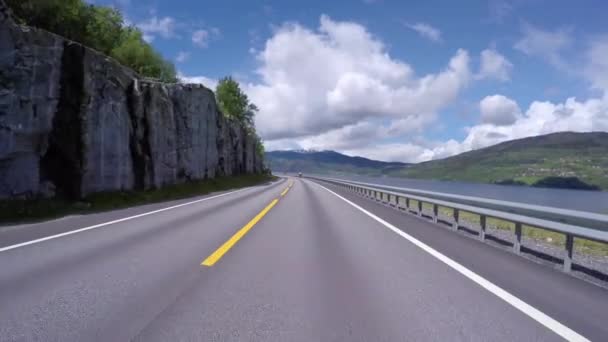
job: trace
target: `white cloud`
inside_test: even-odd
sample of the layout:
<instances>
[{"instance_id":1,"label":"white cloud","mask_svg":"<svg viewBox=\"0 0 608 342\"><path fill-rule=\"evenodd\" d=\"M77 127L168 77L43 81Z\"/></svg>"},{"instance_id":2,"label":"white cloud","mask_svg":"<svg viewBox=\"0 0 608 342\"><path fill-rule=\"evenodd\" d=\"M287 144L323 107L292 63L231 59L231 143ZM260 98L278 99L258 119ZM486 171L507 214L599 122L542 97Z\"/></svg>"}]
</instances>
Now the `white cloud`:
<instances>
[{"instance_id":1,"label":"white cloud","mask_svg":"<svg viewBox=\"0 0 608 342\"><path fill-rule=\"evenodd\" d=\"M371 141L376 140L383 136L387 133L387 129L379 124L368 121L363 121L357 123L323 133L315 136L299 139L299 147L306 149L324 149L343 150L366 145Z\"/></svg>"},{"instance_id":2,"label":"white cloud","mask_svg":"<svg viewBox=\"0 0 608 342\"><path fill-rule=\"evenodd\" d=\"M153 35L148 34L144 33L143 33L142 37L144 41L148 42L146 43L151 43L155 40L155 36Z\"/></svg>"},{"instance_id":3,"label":"white cloud","mask_svg":"<svg viewBox=\"0 0 608 342\"><path fill-rule=\"evenodd\" d=\"M256 118L257 128L266 142L266 150L307 148L322 149L335 149L348 154L387 160L416 162L445 157L508 140L561 131L608 131L608 96L580 101L572 97L561 103L534 101L525 110L503 94L488 96L480 100L480 123L466 128L466 136L463 140L427 141L416 139L436 121L437 113L453 102L473 78L469 68L469 57L466 51L458 50L443 69L429 75L417 75L411 66L405 62L391 57L382 41L370 34L364 26L355 23L335 21L322 15L319 27L313 30L294 23L278 27L262 48L254 50L258 63L259 82L242 84L252 101L261 108ZM585 74L594 87L606 90L608 78L606 55L608 48L608 38L596 37L587 53L589 70ZM474 78L492 78L506 81L513 66L509 61L492 48L481 52L481 68ZM217 81L206 77L190 77L179 75L184 82L202 83L214 89ZM535 38L520 44L520 48L535 56L540 54ZM542 56L558 56L565 45L552 43Z\"/></svg>"},{"instance_id":4,"label":"white cloud","mask_svg":"<svg viewBox=\"0 0 608 342\"><path fill-rule=\"evenodd\" d=\"M202 29L193 32L192 37L192 42L197 46L202 48L206 48L208 45L210 37L209 31Z\"/></svg>"},{"instance_id":5,"label":"white cloud","mask_svg":"<svg viewBox=\"0 0 608 342\"><path fill-rule=\"evenodd\" d=\"M218 83L218 80L211 78L210 78L203 76L187 76L181 73L178 73L178 77L181 81L182 82L188 84L201 84L210 89L215 91L216 87Z\"/></svg>"},{"instance_id":6,"label":"white cloud","mask_svg":"<svg viewBox=\"0 0 608 342\"><path fill-rule=\"evenodd\" d=\"M511 125L498 126L490 124L482 124L470 127L467 138L463 141L464 148L468 150L483 147L507 140L520 138L563 131L588 132L593 131L608 131L608 98L595 98L580 102L574 98L568 98L565 102L561 103L534 101L523 115L518 117Z\"/></svg>"},{"instance_id":7,"label":"white cloud","mask_svg":"<svg viewBox=\"0 0 608 342\"><path fill-rule=\"evenodd\" d=\"M248 84L245 88L251 99L261 108L255 122L264 139L271 140L317 135L370 119L432 121L438 111L454 100L470 79L469 58L467 51L460 50L452 57L445 69L435 74L416 77L411 67L403 61L393 59L388 53L383 43L368 32L365 27L355 23L334 21L326 16L322 16L318 30L312 31L298 24L288 24L278 28L257 56L260 65L258 72L262 80L261 84Z\"/></svg>"},{"instance_id":8,"label":"white cloud","mask_svg":"<svg viewBox=\"0 0 608 342\"><path fill-rule=\"evenodd\" d=\"M566 64L561 56L561 52L572 44L571 30L567 29L559 29L555 31L546 31L526 23L522 26L523 37L514 45L514 48L528 55L542 58L556 67L561 68L566 68Z\"/></svg>"},{"instance_id":9,"label":"white cloud","mask_svg":"<svg viewBox=\"0 0 608 342\"><path fill-rule=\"evenodd\" d=\"M415 31L422 36L432 41L437 42L442 41L441 34L440 30L426 23L419 22L414 24L406 24L407 27Z\"/></svg>"},{"instance_id":10,"label":"white cloud","mask_svg":"<svg viewBox=\"0 0 608 342\"><path fill-rule=\"evenodd\" d=\"M465 139L460 142L452 140L440 143L433 147L424 149L420 152L421 158L414 160L425 160L441 158L471 150L485 147L505 141L546 134L565 131L583 132L602 131L608 131L608 97L589 99L585 101L579 101L574 98L568 98L564 103L557 103L536 101L532 102L524 114L517 113L519 106L512 100L500 95L495 95L500 97L507 106L516 106L510 110L516 111L516 119L510 125L499 125L490 122L478 124L467 129L468 133ZM385 147L379 146L377 150L382 151Z\"/></svg>"},{"instance_id":11,"label":"white cloud","mask_svg":"<svg viewBox=\"0 0 608 342\"><path fill-rule=\"evenodd\" d=\"M376 131L371 127L360 126L353 130L363 132L372 137L367 144L350 146L340 142L340 139L348 139L348 134L336 134L331 139L327 139L320 145L309 144L311 140L303 140L304 146L298 144L298 148L314 148L321 149L327 146L338 149L347 154L388 161L418 162L447 157L464 152L485 147L509 140L565 131L583 132L600 131L608 131L608 97L589 99L585 101L579 101L574 98L568 98L564 103L558 103L534 101L524 113L519 110L519 106L512 100L501 95L496 95L482 99L492 98L506 107L513 106L511 110L515 112L516 119L509 124L497 124L490 122L482 123L467 128L467 136L461 141L454 140L429 142L384 143L377 139ZM282 146L290 146L284 141Z\"/></svg>"},{"instance_id":12,"label":"white cloud","mask_svg":"<svg viewBox=\"0 0 608 342\"><path fill-rule=\"evenodd\" d=\"M480 107L481 119L482 123L489 124L493 124L497 126L504 126L513 124L521 115L521 111L516 102L502 95L491 95L493 96L488 96L481 100L479 107Z\"/></svg>"},{"instance_id":13,"label":"white cloud","mask_svg":"<svg viewBox=\"0 0 608 342\"><path fill-rule=\"evenodd\" d=\"M372 159L387 161L395 161L415 163L447 157L459 153L463 152L461 144L454 140L450 140L441 144L427 144L405 143L397 143L377 144L361 148L350 150L344 150L345 154L356 156L365 156Z\"/></svg>"},{"instance_id":14,"label":"white cloud","mask_svg":"<svg viewBox=\"0 0 608 342\"><path fill-rule=\"evenodd\" d=\"M181 51L177 54L176 59L176 60L178 63L182 63L186 61L190 58L190 54L189 52Z\"/></svg>"},{"instance_id":15,"label":"white cloud","mask_svg":"<svg viewBox=\"0 0 608 342\"><path fill-rule=\"evenodd\" d=\"M156 37L158 35L166 39L171 38L175 36L175 19L171 17L167 17L159 18L157 16L153 16L153 17L143 22L138 23L136 26L141 30L143 34L143 38L148 42L152 42Z\"/></svg>"},{"instance_id":16,"label":"white cloud","mask_svg":"<svg viewBox=\"0 0 608 342\"><path fill-rule=\"evenodd\" d=\"M221 35L221 30L216 27L212 27L207 29L200 29L193 31L191 39L194 45L200 48L207 48L210 42L218 39Z\"/></svg>"},{"instance_id":17,"label":"white cloud","mask_svg":"<svg viewBox=\"0 0 608 342\"><path fill-rule=\"evenodd\" d=\"M481 52L481 64L479 73L476 76L477 79L495 79L501 81L506 81L510 80L510 72L512 71L513 65L508 59L499 53L494 49L486 49Z\"/></svg>"}]
</instances>

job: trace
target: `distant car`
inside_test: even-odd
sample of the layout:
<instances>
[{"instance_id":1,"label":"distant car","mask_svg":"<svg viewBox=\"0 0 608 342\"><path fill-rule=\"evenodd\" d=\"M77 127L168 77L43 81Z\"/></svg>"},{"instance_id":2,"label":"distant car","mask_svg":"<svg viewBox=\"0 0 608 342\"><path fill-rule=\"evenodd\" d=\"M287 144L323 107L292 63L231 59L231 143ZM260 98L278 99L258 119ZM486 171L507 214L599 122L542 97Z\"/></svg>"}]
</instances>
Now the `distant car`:
<instances>
[{"instance_id":1,"label":"distant car","mask_svg":"<svg viewBox=\"0 0 608 342\"><path fill-rule=\"evenodd\" d=\"M300 172L298 172L298 177L302 177L302 173Z\"/></svg>"}]
</instances>

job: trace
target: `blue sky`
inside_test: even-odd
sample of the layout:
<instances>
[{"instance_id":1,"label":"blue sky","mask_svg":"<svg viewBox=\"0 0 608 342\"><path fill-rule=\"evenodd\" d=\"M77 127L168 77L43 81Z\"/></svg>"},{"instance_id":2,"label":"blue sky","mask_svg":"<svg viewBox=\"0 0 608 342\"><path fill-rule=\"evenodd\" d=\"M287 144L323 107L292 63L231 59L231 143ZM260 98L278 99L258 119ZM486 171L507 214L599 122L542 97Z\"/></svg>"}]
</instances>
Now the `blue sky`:
<instances>
[{"instance_id":1,"label":"blue sky","mask_svg":"<svg viewBox=\"0 0 608 342\"><path fill-rule=\"evenodd\" d=\"M274 1L94 0L98 4L115 6L121 9L129 23L140 27L150 42L166 57L174 61L185 82L201 82L212 88L218 78L227 75L236 77L250 97L260 108L256 124L269 149L305 148L310 149L328 149L385 160L420 161L444 157L510 139L559 131L608 131L608 29L605 19L608 3L600 0L568 1L564 0L408 1L371 0L331 1Z\"/></svg>"}]
</instances>

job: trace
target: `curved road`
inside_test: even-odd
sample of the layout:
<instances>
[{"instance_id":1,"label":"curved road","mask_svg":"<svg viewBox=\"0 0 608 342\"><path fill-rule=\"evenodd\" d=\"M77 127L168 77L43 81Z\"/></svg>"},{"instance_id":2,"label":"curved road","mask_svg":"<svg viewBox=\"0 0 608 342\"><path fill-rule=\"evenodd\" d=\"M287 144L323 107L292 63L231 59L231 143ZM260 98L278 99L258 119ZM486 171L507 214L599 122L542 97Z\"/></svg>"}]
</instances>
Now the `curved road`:
<instances>
[{"instance_id":1,"label":"curved road","mask_svg":"<svg viewBox=\"0 0 608 342\"><path fill-rule=\"evenodd\" d=\"M414 341L511 341L608 340L608 291L556 271L331 186L293 178L255 187L193 199L144 206L100 214L72 217L26 226L0 227L0 340L5 341Z\"/></svg>"}]
</instances>

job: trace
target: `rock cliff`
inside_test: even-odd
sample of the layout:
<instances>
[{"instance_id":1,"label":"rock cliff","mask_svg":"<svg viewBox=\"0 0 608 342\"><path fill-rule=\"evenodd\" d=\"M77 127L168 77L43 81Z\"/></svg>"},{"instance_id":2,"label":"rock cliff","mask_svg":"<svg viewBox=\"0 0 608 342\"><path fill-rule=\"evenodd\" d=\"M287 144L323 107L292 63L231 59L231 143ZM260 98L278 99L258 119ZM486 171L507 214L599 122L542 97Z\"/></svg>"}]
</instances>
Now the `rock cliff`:
<instances>
[{"instance_id":1,"label":"rock cliff","mask_svg":"<svg viewBox=\"0 0 608 342\"><path fill-rule=\"evenodd\" d=\"M17 198L47 197L59 194L78 199L94 192L157 188L165 185L220 176L262 172L263 160L256 154L254 137L250 136L242 125L227 119L218 111L213 92L201 85L165 84L148 81L104 55L46 31L16 24L4 2L0 0L0 198Z\"/></svg>"}]
</instances>

